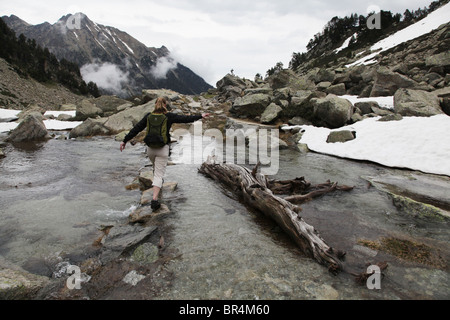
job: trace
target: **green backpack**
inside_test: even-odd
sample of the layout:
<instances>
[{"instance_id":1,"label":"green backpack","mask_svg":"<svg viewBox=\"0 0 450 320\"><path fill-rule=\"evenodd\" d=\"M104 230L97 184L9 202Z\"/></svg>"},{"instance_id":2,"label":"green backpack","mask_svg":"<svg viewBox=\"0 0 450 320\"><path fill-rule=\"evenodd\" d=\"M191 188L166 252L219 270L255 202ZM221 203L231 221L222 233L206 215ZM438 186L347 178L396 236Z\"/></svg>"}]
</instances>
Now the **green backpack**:
<instances>
[{"instance_id":1,"label":"green backpack","mask_svg":"<svg viewBox=\"0 0 450 320\"><path fill-rule=\"evenodd\" d=\"M167 117L163 114L157 114L151 113L147 118L147 129L146 136L144 139L145 144L152 148L161 148L165 145L169 143L167 133Z\"/></svg>"}]
</instances>

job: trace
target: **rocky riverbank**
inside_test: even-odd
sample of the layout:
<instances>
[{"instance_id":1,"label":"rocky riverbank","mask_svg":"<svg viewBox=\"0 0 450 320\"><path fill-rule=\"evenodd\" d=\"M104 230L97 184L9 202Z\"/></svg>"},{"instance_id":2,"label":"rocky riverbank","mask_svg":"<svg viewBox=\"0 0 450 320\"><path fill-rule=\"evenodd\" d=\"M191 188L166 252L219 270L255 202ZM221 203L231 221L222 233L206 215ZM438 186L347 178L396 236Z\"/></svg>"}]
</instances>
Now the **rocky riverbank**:
<instances>
[{"instance_id":1,"label":"rocky riverbank","mask_svg":"<svg viewBox=\"0 0 450 320\"><path fill-rule=\"evenodd\" d=\"M98 238L93 242L91 247L83 248L81 252L72 252L53 257L48 257L46 262L47 268L52 271L50 277L33 274L4 260L0 260L0 299L46 299L56 300L67 299L143 299L152 299L157 297L159 291L170 285L171 275L164 267L165 263L178 257L176 250L167 246L171 238L171 230L164 223L164 219L171 214L170 201L178 197L175 182L165 182L161 194L164 204L154 213L148 204L151 196L152 173L151 168L142 170L133 182L124 189L141 189L141 198L137 207L130 214L127 221L118 224L102 225L98 227ZM133 290L139 283L144 290Z\"/></svg>"}]
</instances>

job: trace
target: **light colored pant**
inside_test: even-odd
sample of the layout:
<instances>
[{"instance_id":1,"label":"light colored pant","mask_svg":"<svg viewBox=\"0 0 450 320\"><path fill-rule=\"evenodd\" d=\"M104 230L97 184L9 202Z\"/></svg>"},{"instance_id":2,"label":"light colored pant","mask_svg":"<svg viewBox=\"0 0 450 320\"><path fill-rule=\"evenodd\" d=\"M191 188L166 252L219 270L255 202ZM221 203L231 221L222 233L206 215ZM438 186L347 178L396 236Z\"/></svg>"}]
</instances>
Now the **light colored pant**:
<instances>
[{"instance_id":1,"label":"light colored pant","mask_svg":"<svg viewBox=\"0 0 450 320\"><path fill-rule=\"evenodd\" d=\"M156 187L162 188L163 180L165 173L169 155L170 148L168 144L161 148L153 148L147 147L147 154L153 166L153 173L154 177L153 182L153 186L158 186Z\"/></svg>"}]
</instances>

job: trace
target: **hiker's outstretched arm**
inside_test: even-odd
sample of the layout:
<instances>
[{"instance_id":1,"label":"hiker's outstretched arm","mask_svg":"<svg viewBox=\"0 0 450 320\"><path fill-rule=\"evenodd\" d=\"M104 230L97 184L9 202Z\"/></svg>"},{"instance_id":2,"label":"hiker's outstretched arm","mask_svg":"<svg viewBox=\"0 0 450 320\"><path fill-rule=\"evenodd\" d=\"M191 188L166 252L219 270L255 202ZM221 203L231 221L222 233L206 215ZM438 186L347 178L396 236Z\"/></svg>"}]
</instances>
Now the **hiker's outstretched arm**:
<instances>
[{"instance_id":1,"label":"hiker's outstretched arm","mask_svg":"<svg viewBox=\"0 0 450 320\"><path fill-rule=\"evenodd\" d=\"M179 115L175 114L171 113L173 114L168 115L169 118L172 123L189 123L202 119L202 115Z\"/></svg>"}]
</instances>

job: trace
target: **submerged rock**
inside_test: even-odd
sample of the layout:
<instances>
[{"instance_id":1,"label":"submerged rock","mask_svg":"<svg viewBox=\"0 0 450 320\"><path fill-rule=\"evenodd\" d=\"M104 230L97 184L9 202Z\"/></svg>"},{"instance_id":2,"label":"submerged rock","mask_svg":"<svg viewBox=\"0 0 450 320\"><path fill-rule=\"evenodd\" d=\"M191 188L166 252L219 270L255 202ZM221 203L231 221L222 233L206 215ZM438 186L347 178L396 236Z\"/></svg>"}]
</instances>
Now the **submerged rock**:
<instances>
[{"instance_id":1,"label":"submerged rock","mask_svg":"<svg viewBox=\"0 0 450 320\"><path fill-rule=\"evenodd\" d=\"M29 273L17 266L13 266L4 261L0 260L0 300L17 300L32 299L36 295L38 291L46 286L50 282L50 278Z\"/></svg>"},{"instance_id":2,"label":"submerged rock","mask_svg":"<svg viewBox=\"0 0 450 320\"><path fill-rule=\"evenodd\" d=\"M131 256L131 260L137 262L145 264L149 264L154 262L158 260L159 256L159 252L158 247L153 244L149 243L145 243L136 248Z\"/></svg>"},{"instance_id":3,"label":"submerged rock","mask_svg":"<svg viewBox=\"0 0 450 320\"><path fill-rule=\"evenodd\" d=\"M102 249L102 253L100 257L101 262L105 264L119 257L124 253L128 252L141 243L146 241L158 228L155 226L151 226L145 227L137 225L123 225L119 226L116 226L111 229L105 239L105 242Z\"/></svg>"}]
</instances>

